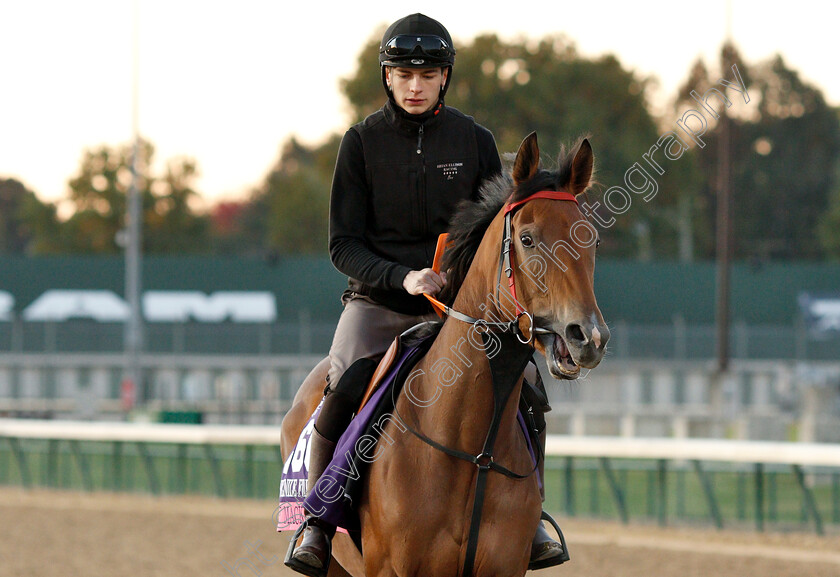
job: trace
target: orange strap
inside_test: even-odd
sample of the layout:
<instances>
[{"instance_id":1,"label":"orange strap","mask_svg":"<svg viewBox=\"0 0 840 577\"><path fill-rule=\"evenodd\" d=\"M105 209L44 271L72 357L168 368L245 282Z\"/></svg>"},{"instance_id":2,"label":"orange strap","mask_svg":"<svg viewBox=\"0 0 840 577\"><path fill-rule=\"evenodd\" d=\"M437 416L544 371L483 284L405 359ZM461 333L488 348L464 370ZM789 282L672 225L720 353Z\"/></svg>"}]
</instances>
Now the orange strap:
<instances>
[{"instance_id":1,"label":"orange strap","mask_svg":"<svg viewBox=\"0 0 840 577\"><path fill-rule=\"evenodd\" d=\"M446 248L448 237L448 233L439 234L432 266L432 270L440 275L440 270L443 254ZM434 297L428 294L424 293L424 295L431 303L433 308L440 318L444 318L446 314L445 312L446 306Z\"/></svg>"},{"instance_id":2,"label":"orange strap","mask_svg":"<svg viewBox=\"0 0 840 577\"><path fill-rule=\"evenodd\" d=\"M438 238L435 253L433 260L432 268L435 272L439 274L443 255L447 246L448 233L441 233Z\"/></svg>"}]
</instances>

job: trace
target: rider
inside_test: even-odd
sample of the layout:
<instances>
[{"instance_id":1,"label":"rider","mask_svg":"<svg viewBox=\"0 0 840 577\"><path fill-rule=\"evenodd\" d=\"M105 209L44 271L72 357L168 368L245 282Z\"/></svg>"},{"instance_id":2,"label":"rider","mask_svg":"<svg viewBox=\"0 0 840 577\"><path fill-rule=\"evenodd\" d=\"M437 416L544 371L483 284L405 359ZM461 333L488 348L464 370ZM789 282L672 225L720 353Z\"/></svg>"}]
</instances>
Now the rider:
<instances>
[{"instance_id":1,"label":"rider","mask_svg":"<svg viewBox=\"0 0 840 577\"><path fill-rule=\"evenodd\" d=\"M349 287L342 295L343 308L329 353L330 363L325 398L311 437L308 490L312 490L331 459L335 445L357 409L372 367L382 357L396 335L421 322L437 318L422 293L436 294L445 284L445 275L436 273L430 268L438 235L446 230L450 218L461 199L477 199L481 182L501 173L501 163L492 133L461 112L444 104L444 96L452 78L455 50L449 32L438 21L421 14L412 14L394 22L386 31L380 44L379 61L388 103L345 133L338 154L331 191L329 248L333 265L349 277ZM293 569L311 576L325 575L329 561L329 542L336 528L310 515L308 525L289 563ZM563 547L548 536L541 523L533 542L531 560L548 567L555 556L559 563Z\"/></svg>"}]
</instances>

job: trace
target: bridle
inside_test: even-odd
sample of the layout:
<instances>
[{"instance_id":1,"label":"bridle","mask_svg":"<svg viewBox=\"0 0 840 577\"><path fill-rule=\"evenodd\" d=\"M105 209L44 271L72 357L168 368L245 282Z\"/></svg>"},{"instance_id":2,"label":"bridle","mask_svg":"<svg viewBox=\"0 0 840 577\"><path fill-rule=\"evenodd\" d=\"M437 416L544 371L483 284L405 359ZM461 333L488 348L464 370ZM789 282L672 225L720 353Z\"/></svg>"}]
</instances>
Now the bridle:
<instances>
[{"instance_id":1,"label":"bridle","mask_svg":"<svg viewBox=\"0 0 840 577\"><path fill-rule=\"evenodd\" d=\"M448 306L429 294L424 294L440 317L446 316L490 330L501 332L512 332L522 344L532 344L535 334L550 332L534 325L534 317L517 301L512 246L512 217L521 206L535 199L544 199L577 202L575 195L565 191L553 191L547 190L537 192L519 201L506 203L504 210L504 222L496 285L494 290L496 302L500 302L499 291L503 271L508 281L508 288L515 307L515 318L508 322L473 318ZM439 274L442 256L447 244L447 235L443 234L439 237L432 269ZM528 319L530 327L527 339L518 325L523 316Z\"/></svg>"}]
</instances>

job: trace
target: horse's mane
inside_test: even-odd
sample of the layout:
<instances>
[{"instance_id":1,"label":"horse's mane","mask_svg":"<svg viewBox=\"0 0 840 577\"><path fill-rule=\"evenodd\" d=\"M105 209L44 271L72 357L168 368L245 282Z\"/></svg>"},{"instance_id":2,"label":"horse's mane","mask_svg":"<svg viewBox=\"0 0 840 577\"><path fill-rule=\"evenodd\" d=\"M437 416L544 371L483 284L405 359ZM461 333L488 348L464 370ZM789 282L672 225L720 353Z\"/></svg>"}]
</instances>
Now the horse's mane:
<instances>
[{"instance_id":1,"label":"horse's mane","mask_svg":"<svg viewBox=\"0 0 840 577\"><path fill-rule=\"evenodd\" d=\"M477 201L462 201L449 223L449 246L444 254L441 269L447 272L447 281L439 296L440 300L449 305L453 303L470 267L479 245L489 225L508 200L514 202L525 198L536 192L544 190L560 190L569 184L572 162L581 140L569 149L562 146L558 158L556 170L540 169L534 177L515 186L508 170L482 184Z\"/></svg>"}]
</instances>

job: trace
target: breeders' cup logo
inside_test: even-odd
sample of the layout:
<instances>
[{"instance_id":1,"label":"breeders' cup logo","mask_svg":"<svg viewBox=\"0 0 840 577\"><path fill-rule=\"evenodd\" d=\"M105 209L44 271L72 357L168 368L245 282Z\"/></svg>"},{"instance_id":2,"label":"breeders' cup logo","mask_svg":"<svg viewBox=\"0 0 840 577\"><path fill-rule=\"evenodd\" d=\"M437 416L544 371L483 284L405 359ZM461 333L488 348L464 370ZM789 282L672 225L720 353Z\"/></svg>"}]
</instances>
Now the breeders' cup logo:
<instances>
[{"instance_id":1,"label":"breeders' cup logo","mask_svg":"<svg viewBox=\"0 0 840 577\"><path fill-rule=\"evenodd\" d=\"M450 163L446 163L438 164L436 168L442 171L443 175L445 176L446 180L452 180L458 175L459 169L463 166L463 162L452 162Z\"/></svg>"}]
</instances>

